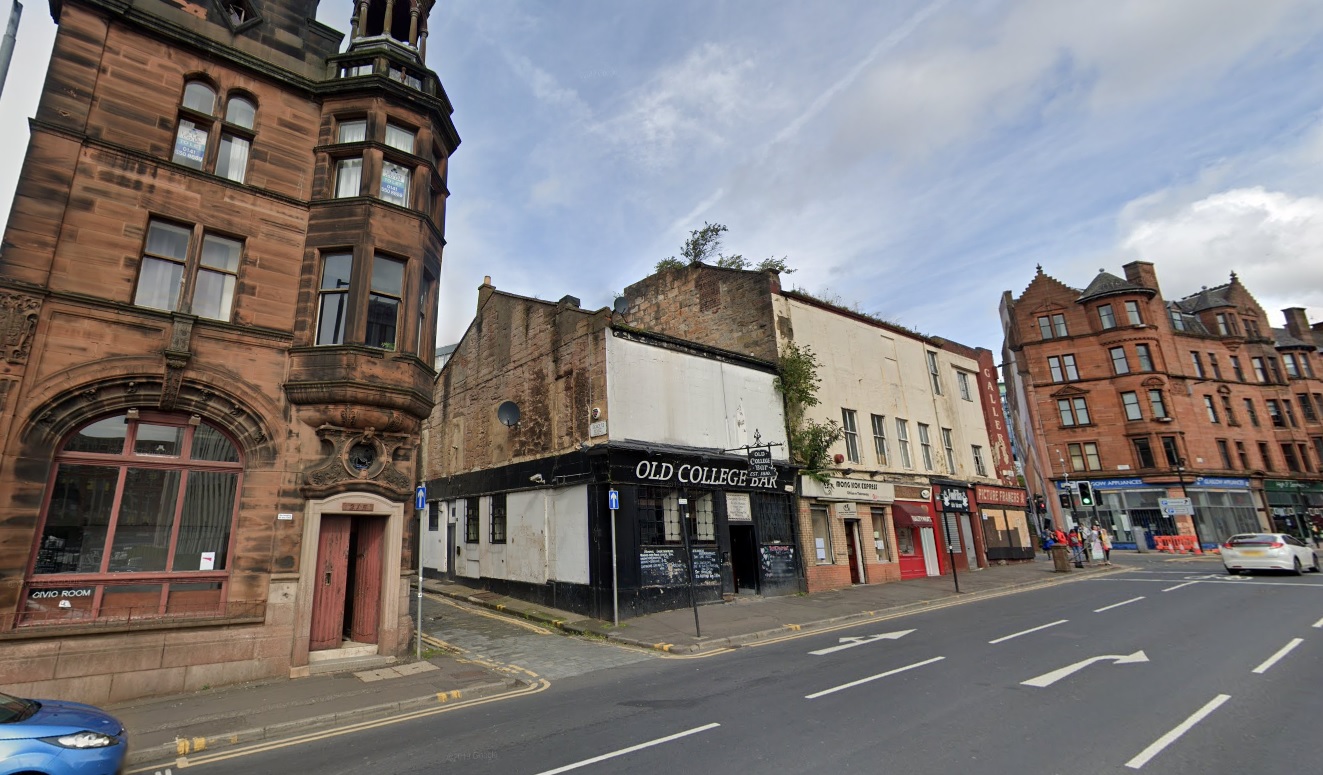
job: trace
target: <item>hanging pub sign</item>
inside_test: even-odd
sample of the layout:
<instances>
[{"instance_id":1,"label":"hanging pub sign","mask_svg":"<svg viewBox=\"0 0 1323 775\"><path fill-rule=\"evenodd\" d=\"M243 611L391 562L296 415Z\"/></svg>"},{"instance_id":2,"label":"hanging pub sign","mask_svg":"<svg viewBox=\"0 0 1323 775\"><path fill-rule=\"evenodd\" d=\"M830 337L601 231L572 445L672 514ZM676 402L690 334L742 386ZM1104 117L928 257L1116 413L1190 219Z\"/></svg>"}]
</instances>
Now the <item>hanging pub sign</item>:
<instances>
[{"instance_id":1,"label":"hanging pub sign","mask_svg":"<svg viewBox=\"0 0 1323 775\"><path fill-rule=\"evenodd\" d=\"M967 491L962 488L955 488L941 487L939 496L942 506L942 510L948 512L969 512L969 500Z\"/></svg>"},{"instance_id":2,"label":"hanging pub sign","mask_svg":"<svg viewBox=\"0 0 1323 775\"><path fill-rule=\"evenodd\" d=\"M749 450L749 476L754 477L769 477L775 481L776 473L771 454L771 450L767 448L755 448Z\"/></svg>"}]
</instances>

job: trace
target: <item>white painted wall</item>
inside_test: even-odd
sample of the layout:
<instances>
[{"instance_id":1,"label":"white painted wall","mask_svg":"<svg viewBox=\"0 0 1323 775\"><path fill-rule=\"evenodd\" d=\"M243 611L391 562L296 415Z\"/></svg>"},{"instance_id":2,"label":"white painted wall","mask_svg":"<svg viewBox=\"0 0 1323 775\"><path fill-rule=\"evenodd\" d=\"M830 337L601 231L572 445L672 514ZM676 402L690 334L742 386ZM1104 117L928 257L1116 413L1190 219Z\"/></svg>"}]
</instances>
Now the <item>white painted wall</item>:
<instances>
[{"instance_id":1,"label":"white painted wall","mask_svg":"<svg viewBox=\"0 0 1323 775\"><path fill-rule=\"evenodd\" d=\"M762 443L780 443L772 449L773 459L786 460L788 453L782 399L773 386L774 375L755 369L609 336L607 340L607 379L608 433L611 440L639 440L702 448L729 449L753 443L754 430L760 432Z\"/></svg>"},{"instance_id":2,"label":"white painted wall","mask_svg":"<svg viewBox=\"0 0 1323 775\"><path fill-rule=\"evenodd\" d=\"M456 556L456 575L469 578L496 578L540 585L550 580L586 584L589 580L589 551L586 484L567 488L549 488L506 493L507 521L506 544L490 543L491 497L479 497L479 543L464 543L465 499L441 502L446 518L453 513L455 520L455 538L462 551ZM424 557L425 567L445 571L445 533L425 533ZM431 540L439 534L438 542Z\"/></svg>"},{"instance_id":3,"label":"white painted wall","mask_svg":"<svg viewBox=\"0 0 1323 775\"><path fill-rule=\"evenodd\" d=\"M789 316L796 344L810 347L819 360L819 405L808 409L807 416L820 422L831 420L842 424L842 407L856 410L861 463L846 462L837 467L922 475L950 476L966 480L994 482L993 458L978 392L978 361L932 347L920 339L874 326L797 300L778 296L775 300L778 315ZM875 455L871 419L872 414L884 415L890 455L887 466L879 463ZM907 419L912 467L902 467L895 419ZM933 454L933 469L924 469L918 423L930 425ZM934 395L926 353L930 351L937 353L941 394ZM941 437L941 428L952 428L954 467L948 465ZM960 398L955 370L967 371L970 384L970 401ZM975 474L972 448L975 444L982 448L986 477ZM841 439L830 453L846 455L846 443Z\"/></svg>"},{"instance_id":4,"label":"white painted wall","mask_svg":"<svg viewBox=\"0 0 1323 775\"><path fill-rule=\"evenodd\" d=\"M462 509L462 502L451 501L429 502L429 509L435 505L439 512L437 530L433 531L428 530L429 521L427 517L423 517L422 528L421 554L424 568L441 573L445 572L448 566L451 551L447 551L446 538L446 527L452 509Z\"/></svg>"}]
</instances>

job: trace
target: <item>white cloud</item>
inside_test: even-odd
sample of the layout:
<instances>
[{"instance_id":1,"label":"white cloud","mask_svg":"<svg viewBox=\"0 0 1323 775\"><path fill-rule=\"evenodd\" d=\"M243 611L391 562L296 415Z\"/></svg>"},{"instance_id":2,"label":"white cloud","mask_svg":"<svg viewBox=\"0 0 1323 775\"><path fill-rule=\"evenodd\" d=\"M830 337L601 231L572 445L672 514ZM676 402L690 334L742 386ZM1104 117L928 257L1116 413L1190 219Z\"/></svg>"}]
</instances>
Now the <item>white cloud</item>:
<instances>
[{"instance_id":1,"label":"white cloud","mask_svg":"<svg viewBox=\"0 0 1323 775\"><path fill-rule=\"evenodd\" d=\"M1202 286L1224 284L1232 271L1276 320L1280 308L1306 306L1313 321L1323 320L1323 197L1296 196L1259 187L1231 189L1196 201L1168 214L1134 223L1121 244L1135 258L1155 262L1168 299L1194 293Z\"/></svg>"}]
</instances>

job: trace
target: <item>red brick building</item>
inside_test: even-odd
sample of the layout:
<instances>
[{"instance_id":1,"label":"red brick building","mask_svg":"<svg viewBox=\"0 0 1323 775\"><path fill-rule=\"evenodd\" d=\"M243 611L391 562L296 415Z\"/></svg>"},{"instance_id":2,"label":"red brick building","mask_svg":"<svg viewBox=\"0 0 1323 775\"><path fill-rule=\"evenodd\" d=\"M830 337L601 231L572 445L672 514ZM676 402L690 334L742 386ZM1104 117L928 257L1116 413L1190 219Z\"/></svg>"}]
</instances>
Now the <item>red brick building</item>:
<instances>
[{"instance_id":1,"label":"red brick building","mask_svg":"<svg viewBox=\"0 0 1323 775\"><path fill-rule=\"evenodd\" d=\"M1200 536L1206 544L1240 531L1268 528L1274 515L1279 528L1299 532L1304 514L1323 505L1323 361L1302 309L1286 310L1287 329L1272 329L1263 309L1233 272L1229 282L1176 301L1163 298L1152 263L1133 262L1124 266L1124 279L1102 271L1081 291L1039 271L1021 295L1004 292L1001 308L1005 336L1004 365L1015 434L1025 452L1025 473L1031 492L1043 496L1058 526L1097 520L1111 527L1121 542L1132 540L1132 527L1141 526L1153 534L1195 534L1196 524L1161 499L1190 498ZM1092 506L1070 489L1088 481ZM1275 504L1277 491L1293 493L1289 503Z\"/></svg>"},{"instance_id":2,"label":"red brick building","mask_svg":"<svg viewBox=\"0 0 1323 775\"><path fill-rule=\"evenodd\" d=\"M418 432L432 405L434 325L443 238L447 159L459 143L441 83L424 65L429 0L359 0L345 51L341 33L315 22L316 0L128 3L95 0L51 0L58 34L0 253L0 325L5 347L0 369L0 684L17 692L104 702L270 676L307 673L330 657L398 653L408 646L407 580Z\"/></svg>"}]
</instances>

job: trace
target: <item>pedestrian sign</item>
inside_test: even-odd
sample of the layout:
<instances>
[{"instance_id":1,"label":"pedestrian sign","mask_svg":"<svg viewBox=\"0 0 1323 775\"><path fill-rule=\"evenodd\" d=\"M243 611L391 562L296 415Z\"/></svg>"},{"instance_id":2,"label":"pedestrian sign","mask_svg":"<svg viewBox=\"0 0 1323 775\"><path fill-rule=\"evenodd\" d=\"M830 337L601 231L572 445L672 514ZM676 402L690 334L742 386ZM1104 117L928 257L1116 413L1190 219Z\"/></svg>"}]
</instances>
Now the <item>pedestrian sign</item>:
<instances>
[{"instance_id":1,"label":"pedestrian sign","mask_svg":"<svg viewBox=\"0 0 1323 775\"><path fill-rule=\"evenodd\" d=\"M608 492L608 505L610 510L615 510L619 509L619 494L617 489L610 489Z\"/></svg>"}]
</instances>

